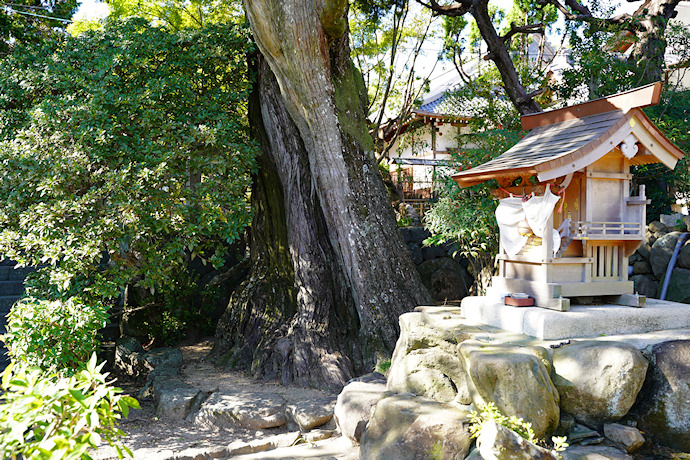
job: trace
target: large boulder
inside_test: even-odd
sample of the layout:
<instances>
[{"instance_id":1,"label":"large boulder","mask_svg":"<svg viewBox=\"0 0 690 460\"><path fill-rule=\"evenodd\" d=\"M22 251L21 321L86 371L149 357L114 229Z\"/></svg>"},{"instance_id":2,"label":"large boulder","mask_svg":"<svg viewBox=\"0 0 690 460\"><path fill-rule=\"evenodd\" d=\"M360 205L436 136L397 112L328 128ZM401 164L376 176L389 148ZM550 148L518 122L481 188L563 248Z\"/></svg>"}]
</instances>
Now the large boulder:
<instances>
[{"instance_id":1,"label":"large boulder","mask_svg":"<svg viewBox=\"0 0 690 460\"><path fill-rule=\"evenodd\" d=\"M154 381L153 386L154 400L156 404L156 415L161 418L183 420L195 409L197 408L208 395L197 388L192 387L181 380L177 378L168 379L159 378Z\"/></svg>"},{"instance_id":2,"label":"large boulder","mask_svg":"<svg viewBox=\"0 0 690 460\"><path fill-rule=\"evenodd\" d=\"M680 250L677 262L677 266L684 268L690 269L690 241L686 241Z\"/></svg>"},{"instance_id":3,"label":"large boulder","mask_svg":"<svg viewBox=\"0 0 690 460\"><path fill-rule=\"evenodd\" d=\"M604 433L607 439L621 446L629 453L639 450L645 444L645 438L637 428L631 426L616 424L605 424L603 427Z\"/></svg>"},{"instance_id":4,"label":"large boulder","mask_svg":"<svg viewBox=\"0 0 690 460\"><path fill-rule=\"evenodd\" d=\"M411 257L416 266L421 264L424 260L422 253L421 247L418 243L411 242L406 244L410 252Z\"/></svg>"},{"instance_id":5,"label":"large boulder","mask_svg":"<svg viewBox=\"0 0 690 460\"><path fill-rule=\"evenodd\" d=\"M461 309L457 307L417 307L414 312L405 313L399 317L400 334L393 357L392 366L398 356L407 354L414 350L424 348L437 347L451 354L456 353L456 345L479 334L486 334L485 330L476 326L467 325L461 314Z\"/></svg>"},{"instance_id":6,"label":"large boulder","mask_svg":"<svg viewBox=\"0 0 690 460\"><path fill-rule=\"evenodd\" d=\"M425 261L416 267L422 281L429 291L433 299L440 301L451 300L459 300L467 296L474 280L470 274L452 259L448 257L443 257Z\"/></svg>"},{"instance_id":7,"label":"large boulder","mask_svg":"<svg viewBox=\"0 0 690 460\"><path fill-rule=\"evenodd\" d=\"M635 254L639 254L643 260L647 260L650 258L651 250L651 246L646 243L642 243L638 248Z\"/></svg>"},{"instance_id":8,"label":"large boulder","mask_svg":"<svg viewBox=\"0 0 690 460\"><path fill-rule=\"evenodd\" d=\"M154 349L146 352L137 339L130 337L122 337L116 342L115 357L115 369L120 373L136 378L150 377L145 387L149 387L153 377L167 375L169 376L177 374L182 364L182 353L179 349L165 348Z\"/></svg>"},{"instance_id":9,"label":"large boulder","mask_svg":"<svg viewBox=\"0 0 690 460\"><path fill-rule=\"evenodd\" d=\"M640 415L640 421L642 428L647 434L651 434L662 443L686 452L690 452L690 340L678 340L661 343L654 346L651 351L650 368L639 402L635 409Z\"/></svg>"},{"instance_id":10,"label":"large boulder","mask_svg":"<svg viewBox=\"0 0 690 460\"><path fill-rule=\"evenodd\" d=\"M404 240L406 244L411 242L421 244L425 239L430 237L431 233L423 227L404 227L400 229Z\"/></svg>"},{"instance_id":11,"label":"large boulder","mask_svg":"<svg viewBox=\"0 0 690 460\"><path fill-rule=\"evenodd\" d=\"M555 349L553 353L554 376L552 380L559 392L561 411L572 416L580 422L593 427L600 427L603 423L617 421L629 412L644 382L648 362L638 350L632 346L624 343L596 341L580 341Z\"/></svg>"},{"instance_id":12,"label":"large boulder","mask_svg":"<svg viewBox=\"0 0 690 460\"><path fill-rule=\"evenodd\" d=\"M644 261L638 261L634 263L633 268L633 275L648 274L652 274L653 272L651 264L646 260L642 260Z\"/></svg>"},{"instance_id":13,"label":"large boulder","mask_svg":"<svg viewBox=\"0 0 690 460\"><path fill-rule=\"evenodd\" d=\"M400 333L392 359L388 379L388 390L398 392L408 392L429 397L444 402L455 399L459 404L469 404L471 400L466 381L466 373L457 348L457 344L483 332L479 327L465 325L458 307L418 307L419 311L404 314L399 317Z\"/></svg>"},{"instance_id":14,"label":"large boulder","mask_svg":"<svg viewBox=\"0 0 690 460\"><path fill-rule=\"evenodd\" d=\"M399 393L407 392L444 402L449 402L457 398L459 403L467 405L470 401L469 393L467 389L466 376L462 361L459 355L446 352L437 347L412 350L403 356L396 356L392 363L388 377L388 390Z\"/></svg>"},{"instance_id":15,"label":"large boulder","mask_svg":"<svg viewBox=\"0 0 690 460\"><path fill-rule=\"evenodd\" d=\"M427 398L414 396L410 394L400 394L386 393L377 404L371 419L361 439L361 459L366 460L374 459L381 460L419 460L435 458L454 460L462 460L467 456L471 442L471 436L469 430L468 413L456 408Z\"/></svg>"},{"instance_id":16,"label":"large boulder","mask_svg":"<svg viewBox=\"0 0 690 460\"><path fill-rule=\"evenodd\" d=\"M175 369L181 368L183 356L182 353L179 349L169 348L158 348L151 350L144 355L144 362L149 370L157 369L165 367Z\"/></svg>"},{"instance_id":17,"label":"large boulder","mask_svg":"<svg viewBox=\"0 0 690 460\"><path fill-rule=\"evenodd\" d=\"M674 268L671 275L665 300L687 303L690 303L690 269L680 268Z\"/></svg>"},{"instance_id":18,"label":"large boulder","mask_svg":"<svg viewBox=\"0 0 690 460\"><path fill-rule=\"evenodd\" d=\"M382 394L386 391L386 377L379 373L371 373L352 380L346 385L338 396L334 411L334 416L337 426L342 434L347 437L353 442L358 443L370 418L372 409L377 403Z\"/></svg>"},{"instance_id":19,"label":"large boulder","mask_svg":"<svg viewBox=\"0 0 690 460\"><path fill-rule=\"evenodd\" d=\"M559 458L556 453L540 447L533 443L523 438L515 432L497 423L493 420L488 420L483 425L478 439L479 451L483 460L500 460L504 459L519 460L558 460Z\"/></svg>"},{"instance_id":20,"label":"large boulder","mask_svg":"<svg viewBox=\"0 0 690 460\"><path fill-rule=\"evenodd\" d=\"M116 341L115 358L114 366L117 372L135 378L147 374L149 370L145 363L144 357L146 353L138 340L132 337L122 337Z\"/></svg>"},{"instance_id":21,"label":"large boulder","mask_svg":"<svg viewBox=\"0 0 690 460\"><path fill-rule=\"evenodd\" d=\"M337 400L333 398L310 399L302 401L292 402L288 404L286 413L289 419L297 425L302 432L308 431L314 428L328 423L333 417L334 408Z\"/></svg>"},{"instance_id":22,"label":"large boulder","mask_svg":"<svg viewBox=\"0 0 690 460\"><path fill-rule=\"evenodd\" d=\"M650 276L646 275L632 275L629 279L634 282L634 288L635 292L646 297L651 298L658 298L657 293L659 285L659 282L655 280Z\"/></svg>"},{"instance_id":23,"label":"large boulder","mask_svg":"<svg viewBox=\"0 0 690 460\"><path fill-rule=\"evenodd\" d=\"M230 393L224 393L218 392L211 395L201 406L198 411L190 416L192 423L204 429L241 427L255 430L278 427L286 424L287 420L285 412L286 402L281 396L266 392L242 391L237 391Z\"/></svg>"},{"instance_id":24,"label":"large boulder","mask_svg":"<svg viewBox=\"0 0 690 460\"><path fill-rule=\"evenodd\" d=\"M653 221L648 224L648 229L652 234L659 233L668 232L668 229L666 225L659 221Z\"/></svg>"},{"instance_id":25,"label":"large boulder","mask_svg":"<svg viewBox=\"0 0 690 460\"><path fill-rule=\"evenodd\" d=\"M582 445L576 445L567 448L565 451L560 454L562 460L633 460L633 457L618 449L612 446L594 445L580 446Z\"/></svg>"},{"instance_id":26,"label":"large boulder","mask_svg":"<svg viewBox=\"0 0 690 460\"><path fill-rule=\"evenodd\" d=\"M536 437L543 437L547 434L554 432L558 425L560 413L559 408L559 395L549 377L551 365L546 350L540 347L513 345L494 345L474 340L468 340L458 346L463 357L468 376L468 386L474 404L479 408L488 403L494 403L501 413L507 416L516 416L532 424Z\"/></svg>"},{"instance_id":27,"label":"large boulder","mask_svg":"<svg viewBox=\"0 0 690 460\"><path fill-rule=\"evenodd\" d=\"M421 250L424 260L429 260L446 257L448 253L440 246L424 246Z\"/></svg>"},{"instance_id":28,"label":"large boulder","mask_svg":"<svg viewBox=\"0 0 690 460\"><path fill-rule=\"evenodd\" d=\"M664 214L660 215L660 221L665 225L667 229L672 229L676 228L681 229L685 229L685 223L684 219L686 216L681 213L673 213L675 214L665 215Z\"/></svg>"},{"instance_id":29,"label":"large boulder","mask_svg":"<svg viewBox=\"0 0 690 460\"><path fill-rule=\"evenodd\" d=\"M654 274L657 278L661 278L665 273L675 248L675 246L681 234L680 232L671 232L656 240L652 246L650 257L650 261Z\"/></svg>"}]
</instances>

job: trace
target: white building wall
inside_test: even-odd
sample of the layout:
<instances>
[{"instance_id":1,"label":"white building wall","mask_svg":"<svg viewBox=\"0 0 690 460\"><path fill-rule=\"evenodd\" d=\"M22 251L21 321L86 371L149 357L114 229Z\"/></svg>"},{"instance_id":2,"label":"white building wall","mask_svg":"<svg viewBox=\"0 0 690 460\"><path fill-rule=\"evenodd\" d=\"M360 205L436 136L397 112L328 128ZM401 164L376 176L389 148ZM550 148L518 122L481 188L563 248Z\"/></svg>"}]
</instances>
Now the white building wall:
<instances>
[{"instance_id":1,"label":"white building wall","mask_svg":"<svg viewBox=\"0 0 690 460\"><path fill-rule=\"evenodd\" d=\"M398 138L391 149L391 158L414 159L427 159L452 160L451 156L447 150L457 148L458 143L456 138L460 128L448 123L444 123L436 126L437 131L435 137L436 150L432 150L433 142L430 125L425 126L414 131L403 135ZM413 171L414 189L427 188L433 179L435 170L433 166L425 165L402 165L390 164L390 170L392 174L400 168L406 169L411 167ZM436 167L436 173L442 170L449 170L449 168Z\"/></svg>"}]
</instances>

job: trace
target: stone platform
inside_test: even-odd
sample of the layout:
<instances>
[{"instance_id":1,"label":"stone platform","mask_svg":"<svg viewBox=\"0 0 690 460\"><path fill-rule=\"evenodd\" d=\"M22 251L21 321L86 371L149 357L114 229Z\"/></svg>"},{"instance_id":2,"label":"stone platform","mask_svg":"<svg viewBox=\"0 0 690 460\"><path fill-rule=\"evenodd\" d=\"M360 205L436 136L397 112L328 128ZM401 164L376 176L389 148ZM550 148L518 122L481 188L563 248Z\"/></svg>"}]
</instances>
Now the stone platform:
<instances>
[{"instance_id":1,"label":"stone platform","mask_svg":"<svg viewBox=\"0 0 690 460\"><path fill-rule=\"evenodd\" d=\"M507 306L488 297L471 296L463 299L461 304L462 314L466 319L516 333L524 334L544 340L550 340L647 333L657 331L661 334L668 334L679 329L690 329L690 305L686 304L647 298L646 308L637 308L615 305L572 305L569 311L563 312L534 307L517 307Z\"/></svg>"}]
</instances>

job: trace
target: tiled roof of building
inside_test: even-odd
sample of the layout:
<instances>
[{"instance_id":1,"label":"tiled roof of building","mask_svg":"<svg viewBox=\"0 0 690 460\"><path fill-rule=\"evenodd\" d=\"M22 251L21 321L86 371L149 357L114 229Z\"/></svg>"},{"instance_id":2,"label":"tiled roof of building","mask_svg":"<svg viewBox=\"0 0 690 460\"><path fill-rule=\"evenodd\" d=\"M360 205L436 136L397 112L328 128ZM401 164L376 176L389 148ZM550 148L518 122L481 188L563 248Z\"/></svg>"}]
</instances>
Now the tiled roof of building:
<instances>
[{"instance_id":1,"label":"tiled roof of building","mask_svg":"<svg viewBox=\"0 0 690 460\"><path fill-rule=\"evenodd\" d=\"M597 159L612 150L632 134L643 144L645 154L638 155L630 161L634 164L644 164L662 161L669 166L682 157L683 153L664 136L638 107L645 105L645 97L657 103L661 83L626 93L559 110L523 117L523 126L535 128L514 146L493 160L468 170L457 173L453 178L462 186L473 185L493 178L508 177L514 178L535 175L541 180L549 180L578 170Z\"/></svg>"},{"instance_id":2,"label":"tiled roof of building","mask_svg":"<svg viewBox=\"0 0 690 460\"><path fill-rule=\"evenodd\" d=\"M445 92L435 98L429 101L425 101L425 103L420 106L417 110L421 112L434 113L441 113L437 111L443 104L447 97Z\"/></svg>"}]
</instances>

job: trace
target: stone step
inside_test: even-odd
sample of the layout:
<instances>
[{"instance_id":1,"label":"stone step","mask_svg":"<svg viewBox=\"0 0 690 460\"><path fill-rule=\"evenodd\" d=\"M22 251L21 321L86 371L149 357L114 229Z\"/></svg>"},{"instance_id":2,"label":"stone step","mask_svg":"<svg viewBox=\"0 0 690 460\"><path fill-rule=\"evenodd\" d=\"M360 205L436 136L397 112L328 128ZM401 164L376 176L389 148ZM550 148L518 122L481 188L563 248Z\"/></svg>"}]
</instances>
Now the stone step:
<instances>
[{"instance_id":1,"label":"stone step","mask_svg":"<svg viewBox=\"0 0 690 460\"><path fill-rule=\"evenodd\" d=\"M0 296L21 296L24 292L24 286L23 281L0 281Z\"/></svg>"}]
</instances>

